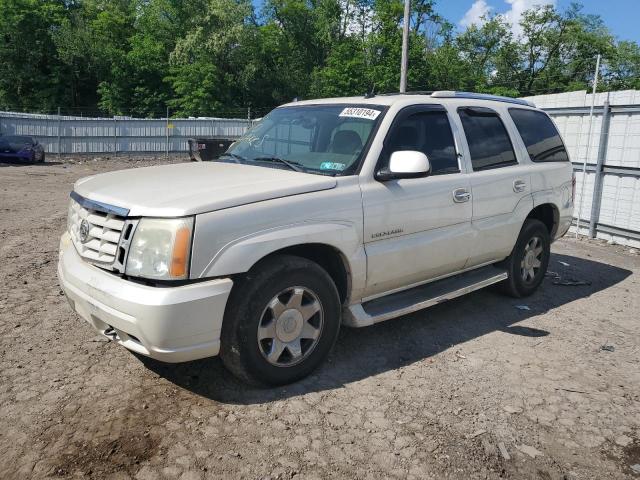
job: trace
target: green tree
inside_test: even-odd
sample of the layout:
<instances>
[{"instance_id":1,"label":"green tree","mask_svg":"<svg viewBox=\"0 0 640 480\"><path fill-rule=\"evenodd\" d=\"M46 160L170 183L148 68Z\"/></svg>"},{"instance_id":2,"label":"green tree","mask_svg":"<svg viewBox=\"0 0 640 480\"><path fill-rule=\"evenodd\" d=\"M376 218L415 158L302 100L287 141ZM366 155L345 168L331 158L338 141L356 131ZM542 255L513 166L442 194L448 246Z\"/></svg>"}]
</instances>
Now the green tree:
<instances>
[{"instance_id":1,"label":"green tree","mask_svg":"<svg viewBox=\"0 0 640 480\"><path fill-rule=\"evenodd\" d=\"M258 13L250 0L0 0L0 108L38 111L66 110L161 117L169 106L175 115L244 115L248 106L258 115L294 98L359 95L372 91L391 92L398 90L402 38L403 0L266 0ZM635 42L617 40L599 16L586 14L577 3L561 11L549 5L523 13L516 38L502 16L486 17L482 23L460 31L438 14L436 0L412 0L408 81L409 90L449 89L478 91L517 96L585 89L591 84L596 55L603 55L600 89L640 88L640 46Z\"/></svg>"},{"instance_id":2,"label":"green tree","mask_svg":"<svg viewBox=\"0 0 640 480\"><path fill-rule=\"evenodd\" d=\"M64 95L66 75L59 58L53 38L54 33L62 24L66 16L65 3L61 0L0 0L0 107L31 111L51 111L60 105L59 101Z\"/></svg>"}]
</instances>

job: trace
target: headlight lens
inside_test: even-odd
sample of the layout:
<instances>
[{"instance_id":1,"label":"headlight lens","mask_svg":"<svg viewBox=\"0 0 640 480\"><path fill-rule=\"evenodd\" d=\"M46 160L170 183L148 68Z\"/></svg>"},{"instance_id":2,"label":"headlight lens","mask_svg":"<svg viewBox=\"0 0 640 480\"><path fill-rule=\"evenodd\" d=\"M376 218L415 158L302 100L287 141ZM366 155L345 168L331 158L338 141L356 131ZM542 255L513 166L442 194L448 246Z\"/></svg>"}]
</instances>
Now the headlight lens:
<instances>
[{"instance_id":1,"label":"headlight lens","mask_svg":"<svg viewBox=\"0 0 640 480\"><path fill-rule=\"evenodd\" d=\"M144 218L140 220L134 234L129 250L126 267L126 275L164 280L171 280L184 279L188 277L191 242L193 227L193 217L174 219L164 219Z\"/></svg>"}]
</instances>

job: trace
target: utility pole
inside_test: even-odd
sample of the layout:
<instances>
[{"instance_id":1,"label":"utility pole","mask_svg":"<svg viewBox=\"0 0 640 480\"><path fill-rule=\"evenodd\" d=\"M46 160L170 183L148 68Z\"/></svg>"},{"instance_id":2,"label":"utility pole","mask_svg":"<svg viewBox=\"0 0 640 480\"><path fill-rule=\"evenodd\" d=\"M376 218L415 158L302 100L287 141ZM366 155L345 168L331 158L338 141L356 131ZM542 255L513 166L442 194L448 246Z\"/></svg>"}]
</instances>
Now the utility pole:
<instances>
[{"instance_id":1,"label":"utility pole","mask_svg":"<svg viewBox=\"0 0 640 480\"><path fill-rule=\"evenodd\" d=\"M580 199L578 209L575 234L575 238L578 238L581 220L581 212L583 204L586 178L586 171L588 158L590 154L591 140L595 99L598 81L601 55L598 53L597 58L593 86L590 113L586 152L583 163L581 187L580 192Z\"/></svg>"},{"instance_id":2,"label":"utility pole","mask_svg":"<svg viewBox=\"0 0 640 480\"><path fill-rule=\"evenodd\" d=\"M404 7L404 17L403 32L402 51L401 64L400 87L399 89L400 93L405 93L407 85L408 50L409 31L410 15L410 0L405 0Z\"/></svg>"}]
</instances>

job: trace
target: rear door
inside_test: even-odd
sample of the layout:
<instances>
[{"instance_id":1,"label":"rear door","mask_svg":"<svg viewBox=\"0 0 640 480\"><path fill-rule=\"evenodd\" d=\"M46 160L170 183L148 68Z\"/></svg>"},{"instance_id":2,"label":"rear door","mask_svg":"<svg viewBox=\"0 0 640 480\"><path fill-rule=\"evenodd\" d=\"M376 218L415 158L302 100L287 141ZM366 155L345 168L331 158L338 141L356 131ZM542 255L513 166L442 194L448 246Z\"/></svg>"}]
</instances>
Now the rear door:
<instances>
[{"instance_id":1,"label":"rear door","mask_svg":"<svg viewBox=\"0 0 640 480\"><path fill-rule=\"evenodd\" d=\"M470 106L457 108L457 112L466 138L467 152L471 161L472 171L469 175L473 200L472 227L476 237L474 241L467 267L471 267L502 259L509 255L514 245L521 227L521 220L516 211L521 208L531 209L530 165L521 163L522 159L517 156L512 139L498 111L487 107Z\"/></svg>"},{"instance_id":2,"label":"rear door","mask_svg":"<svg viewBox=\"0 0 640 480\"><path fill-rule=\"evenodd\" d=\"M370 181L362 183L364 215L364 238L367 257L367 296L402 288L460 270L468 260L471 237L471 199L468 175L461 167L453 131L447 111L440 105L420 105L405 108L398 113L385 139L377 170L387 166L391 152L403 150L423 151L431 162L431 173L426 177L385 181Z\"/></svg>"}]
</instances>

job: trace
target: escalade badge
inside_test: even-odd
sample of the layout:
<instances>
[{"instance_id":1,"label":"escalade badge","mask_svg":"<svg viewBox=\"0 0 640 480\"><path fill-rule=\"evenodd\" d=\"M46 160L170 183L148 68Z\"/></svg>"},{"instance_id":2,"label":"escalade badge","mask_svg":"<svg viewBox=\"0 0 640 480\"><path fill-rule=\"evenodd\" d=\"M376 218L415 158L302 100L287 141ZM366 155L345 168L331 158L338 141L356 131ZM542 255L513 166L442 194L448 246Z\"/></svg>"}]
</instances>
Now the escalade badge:
<instances>
[{"instance_id":1,"label":"escalade badge","mask_svg":"<svg viewBox=\"0 0 640 480\"><path fill-rule=\"evenodd\" d=\"M89 237L89 224L85 218L81 223L80 225L79 232L79 236L82 243L86 243Z\"/></svg>"}]
</instances>

